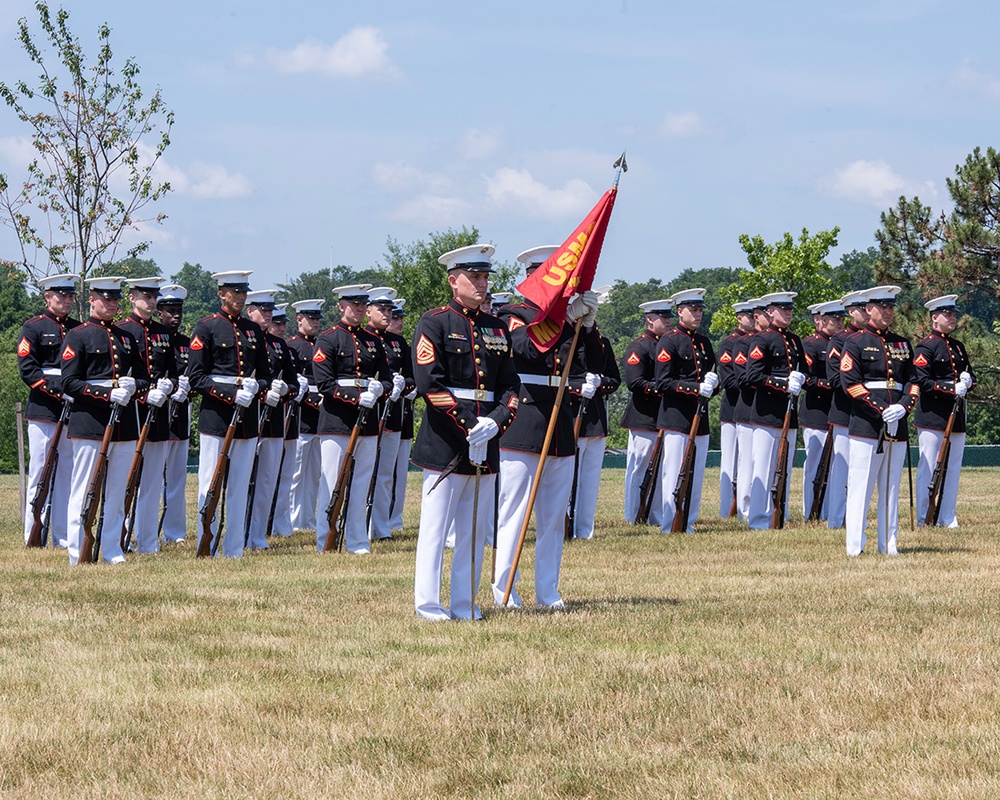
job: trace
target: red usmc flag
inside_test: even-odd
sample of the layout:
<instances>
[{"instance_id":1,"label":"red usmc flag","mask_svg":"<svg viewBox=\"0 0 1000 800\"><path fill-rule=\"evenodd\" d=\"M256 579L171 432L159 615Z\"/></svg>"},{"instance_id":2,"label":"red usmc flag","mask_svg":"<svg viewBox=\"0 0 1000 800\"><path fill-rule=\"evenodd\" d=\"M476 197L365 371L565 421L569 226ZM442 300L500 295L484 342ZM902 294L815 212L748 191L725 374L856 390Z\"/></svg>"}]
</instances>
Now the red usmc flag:
<instances>
[{"instance_id":1,"label":"red usmc flag","mask_svg":"<svg viewBox=\"0 0 1000 800\"><path fill-rule=\"evenodd\" d=\"M565 321L567 305L572 296L591 289L609 220L615 201L617 188L611 187L575 231L551 256L517 287L520 293L541 308L536 320L528 326L528 337L542 352L550 349L558 339Z\"/></svg>"}]
</instances>

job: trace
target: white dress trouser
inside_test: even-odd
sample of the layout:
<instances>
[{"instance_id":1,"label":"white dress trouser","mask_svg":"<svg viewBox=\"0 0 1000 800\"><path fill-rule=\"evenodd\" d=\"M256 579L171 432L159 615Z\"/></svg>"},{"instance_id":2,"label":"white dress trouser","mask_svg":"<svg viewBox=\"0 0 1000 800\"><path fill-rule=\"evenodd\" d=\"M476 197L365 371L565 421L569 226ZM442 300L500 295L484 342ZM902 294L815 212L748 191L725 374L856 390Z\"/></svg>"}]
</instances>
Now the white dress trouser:
<instances>
[{"instance_id":1,"label":"white dress trouser","mask_svg":"<svg viewBox=\"0 0 1000 800\"><path fill-rule=\"evenodd\" d=\"M876 452L877 440L850 436L849 465L850 478L847 489L846 530L846 549L848 557L859 555L864 548L866 541L865 530L869 505L874 487L878 486L877 519L878 553L897 555L898 511L899 489L907 443L884 441L882 454Z\"/></svg>"},{"instance_id":2,"label":"white dress trouser","mask_svg":"<svg viewBox=\"0 0 1000 800\"><path fill-rule=\"evenodd\" d=\"M747 523L750 515L750 498L753 473L753 432L755 426L745 423L738 423L737 428L737 466L736 470L737 486L737 516L742 522Z\"/></svg>"},{"instance_id":3,"label":"white dress trouser","mask_svg":"<svg viewBox=\"0 0 1000 800\"><path fill-rule=\"evenodd\" d=\"M676 503L674 495L678 477L681 471L688 438L686 433L667 430L664 434L660 475L659 480L662 494L661 529L662 533L670 533L676 513ZM694 473L691 482L691 495L686 533L692 533L699 514L709 440L709 436L696 436Z\"/></svg>"},{"instance_id":4,"label":"white dress trouser","mask_svg":"<svg viewBox=\"0 0 1000 800\"><path fill-rule=\"evenodd\" d=\"M102 504L93 531L95 538L101 533L100 549L103 560L108 563L125 563L125 557L121 549L120 540L123 518L124 495L135 442L112 442L109 447L107 469ZM68 502L68 518L67 547L70 564L74 565L78 562L84 534L82 512L101 446L100 440L73 439L73 468L71 486Z\"/></svg>"},{"instance_id":5,"label":"white dress trouser","mask_svg":"<svg viewBox=\"0 0 1000 800\"><path fill-rule=\"evenodd\" d=\"M805 454L805 460L803 468L803 515L807 520L811 511L814 500L814 482L826 441L827 429L818 429L803 427L802 431ZM820 519L826 519L826 512L829 502L829 491L825 494L820 514Z\"/></svg>"},{"instance_id":6,"label":"white dress trouser","mask_svg":"<svg viewBox=\"0 0 1000 800\"><path fill-rule=\"evenodd\" d=\"M133 543L137 553L151 553L160 551L159 538L159 513L164 487L164 471L168 450L168 442L151 442L147 440L143 450L142 472L133 512L135 519L133 529Z\"/></svg>"},{"instance_id":7,"label":"white dress trouser","mask_svg":"<svg viewBox=\"0 0 1000 800\"><path fill-rule=\"evenodd\" d=\"M629 430L625 482L625 521L634 525L639 508L641 484L648 466L657 435L657 431ZM650 504L648 524L659 526L661 522L662 497L659 482L654 480L653 495Z\"/></svg>"},{"instance_id":8,"label":"white dress trouser","mask_svg":"<svg viewBox=\"0 0 1000 800\"><path fill-rule=\"evenodd\" d=\"M592 539L594 532L596 508L597 504L606 442L606 437L581 437L578 443L577 490L575 500L573 537L581 539Z\"/></svg>"},{"instance_id":9,"label":"white dress trouser","mask_svg":"<svg viewBox=\"0 0 1000 800\"><path fill-rule=\"evenodd\" d=\"M834 425L832 429L834 438L833 448L826 492L825 504L827 513L828 528L834 529L844 527L847 504L847 494L850 440L849 431L846 426Z\"/></svg>"},{"instance_id":10,"label":"white dress trouser","mask_svg":"<svg viewBox=\"0 0 1000 800\"><path fill-rule=\"evenodd\" d=\"M392 486L400 440L400 432L383 431L378 459L378 472L374 489L371 518L368 533L370 541L391 538L390 517L390 507L392 500Z\"/></svg>"},{"instance_id":11,"label":"white dress trouser","mask_svg":"<svg viewBox=\"0 0 1000 800\"><path fill-rule=\"evenodd\" d=\"M473 575L475 580L474 594L478 594L487 531L493 529L493 495L496 475L481 474L473 551L472 524L476 476L450 474L430 492L441 473L425 469L423 483L420 524L416 552L414 596L416 614L429 620L470 619L472 612ZM441 583L443 571L445 537L451 528L457 531L450 575L450 605L447 609L441 602ZM481 618L481 611L475 606L475 618ZM475 567L471 562L475 555Z\"/></svg>"},{"instance_id":12,"label":"white dress trouser","mask_svg":"<svg viewBox=\"0 0 1000 800\"><path fill-rule=\"evenodd\" d=\"M48 500L49 506L49 534L48 543L61 547L67 547L67 504L69 500L73 467L73 443L67 438L65 425L57 450L58 460ZM24 524L24 537L26 543L33 524L31 502L36 493L49 445L57 424L53 422L28 420L28 440L29 458L26 489L26 510Z\"/></svg>"},{"instance_id":13,"label":"white dress trouser","mask_svg":"<svg viewBox=\"0 0 1000 800\"><path fill-rule=\"evenodd\" d=\"M918 433L919 453L915 488L917 521L921 525L925 525L929 501L929 491L933 473L945 432L928 429L920 429ZM950 439L950 448L937 525L950 528L959 528L956 512L960 473L963 457L966 434L952 432Z\"/></svg>"},{"instance_id":14,"label":"white dress trouser","mask_svg":"<svg viewBox=\"0 0 1000 800\"><path fill-rule=\"evenodd\" d=\"M322 469L320 447L321 443L319 434L300 434L296 442L293 477L290 491L291 495L291 507L292 525L295 530L316 530L317 499Z\"/></svg>"},{"instance_id":15,"label":"white dress trouser","mask_svg":"<svg viewBox=\"0 0 1000 800\"><path fill-rule=\"evenodd\" d=\"M258 469L256 477L252 507L249 522L249 531L248 546L252 549L268 549L266 534L267 523L278 477L277 473L282 451L283 440L276 437L265 437L260 440L258 450Z\"/></svg>"},{"instance_id":16,"label":"white dress trouser","mask_svg":"<svg viewBox=\"0 0 1000 800\"><path fill-rule=\"evenodd\" d=\"M370 547L365 524L366 510L366 495L374 464L376 436L358 436L354 453L355 460L353 478L349 483L349 493L344 499L347 508L343 532L343 548L354 554L370 554ZM324 434L319 436L321 442L322 464L322 478L320 482L316 521L317 550L322 553L329 529L326 512L334 491L342 460L346 452L350 436Z\"/></svg>"},{"instance_id":17,"label":"white dress trouser","mask_svg":"<svg viewBox=\"0 0 1000 800\"><path fill-rule=\"evenodd\" d=\"M397 454L394 481L394 487L390 515L390 530L402 530L403 524L403 511L405 503L405 498L410 454L412 439L401 439Z\"/></svg>"},{"instance_id":18,"label":"white dress trouser","mask_svg":"<svg viewBox=\"0 0 1000 800\"><path fill-rule=\"evenodd\" d=\"M164 491L164 506L162 531L164 541L180 542L186 537L187 514L186 500L187 466L189 446L189 440L172 440L166 443L166 449Z\"/></svg>"},{"instance_id":19,"label":"white dress trouser","mask_svg":"<svg viewBox=\"0 0 1000 800\"><path fill-rule=\"evenodd\" d=\"M246 531L245 524L249 480L257 438L239 439L233 438L229 454L229 472L224 495L220 500L210 528L214 537L218 537L218 525L224 504L225 510L225 526L222 534L221 545L217 549L217 555L238 558L243 554ZM199 511L203 506L218 460L224 437L202 433L200 438L198 505ZM200 542L202 531L200 515L197 522L197 541Z\"/></svg>"},{"instance_id":20,"label":"white dress trouser","mask_svg":"<svg viewBox=\"0 0 1000 800\"><path fill-rule=\"evenodd\" d=\"M282 446L283 456L279 456L279 468L278 483L276 494L272 496L274 511L272 523L272 534L290 538L293 531L291 516L291 487L294 471L295 454L297 447L297 440L284 440Z\"/></svg>"},{"instance_id":21,"label":"white dress trouser","mask_svg":"<svg viewBox=\"0 0 1000 800\"><path fill-rule=\"evenodd\" d=\"M536 605L551 606L561 600L558 587L565 531L565 516L572 484L573 458L548 456L545 461L534 505L536 534L535 571ZM495 582L493 586L495 604L501 605L511 571L518 540L539 460L539 454L501 448L501 477ZM515 574L509 605L520 607L521 599L515 588L520 574Z\"/></svg>"},{"instance_id":22,"label":"white dress trouser","mask_svg":"<svg viewBox=\"0 0 1000 800\"><path fill-rule=\"evenodd\" d=\"M737 462L737 429L735 423L729 422L723 422L720 426L720 500L719 513L721 518L727 518L735 495L734 487Z\"/></svg>"},{"instance_id":23,"label":"white dress trouser","mask_svg":"<svg viewBox=\"0 0 1000 800\"><path fill-rule=\"evenodd\" d=\"M771 490L773 479L776 473L778 449L781 437L781 429L762 426L754 426L751 446L753 451L750 499L749 528L754 529L770 529L773 509ZM787 438L789 445L788 450L784 512L787 521L792 467L794 463L796 429L789 428Z\"/></svg>"}]
</instances>

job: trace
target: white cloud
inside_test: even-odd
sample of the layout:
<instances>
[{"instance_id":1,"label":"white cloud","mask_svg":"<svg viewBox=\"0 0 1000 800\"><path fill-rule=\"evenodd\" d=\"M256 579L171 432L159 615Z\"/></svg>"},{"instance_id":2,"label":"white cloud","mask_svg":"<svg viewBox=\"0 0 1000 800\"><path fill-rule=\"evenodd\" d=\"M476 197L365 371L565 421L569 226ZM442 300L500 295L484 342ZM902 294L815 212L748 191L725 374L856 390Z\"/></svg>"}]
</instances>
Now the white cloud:
<instances>
[{"instance_id":1,"label":"white cloud","mask_svg":"<svg viewBox=\"0 0 1000 800\"><path fill-rule=\"evenodd\" d=\"M685 112L681 113L668 114L662 123L660 129L662 135L671 139L688 139L704 137L710 133L710 128L701 115L696 112Z\"/></svg>"},{"instance_id":2,"label":"white cloud","mask_svg":"<svg viewBox=\"0 0 1000 800\"><path fill-rule=\"evenodd\" d=\"M479 159L488 157L496 153L500 145L500 138L493 134L478 130L470 130L463 135L460 144L461 155L467 159Z\"/></svg>"},{"instance_id":3,"label":"white cloud","mask_svg":"<svg viewBox=\"0 0 1000 800\"><path fill-rule=\"evenodd\" d=\"M24 169L38 154L29 137L1 137L0 142L0 163L6 164L11 168Z\"/></svg>"},{"instance_id":4,"label":"white cloud","mask_svg":"<svg viewBox=\"0 0 1000 800\"><path fill-rule=\"evenodd\" d=\"M894 205L901 195L922 194L924 200L937 194L934 182L919 183L908 181L899 175L884 161L857 160L836 171L828 178L821 182L821 188L833 195L858 203L882 208Z\"/></svg>"},{"instance_id":5,"label":"white cloud","mask_svg":"<svg viewBox=\"0 0 1000 800\"><path fill-rule=\"evenodd\" d=\"M471 206L462 198L424 194L417 197L397 209L392 215L394 219L415 224L437 227L443 227L462 224Z\"/></svg>"},{"instance_id":6,"label":"white cloud","mask_svg":"<svg viewBox=\"0 0 1000 800\"><path fill-rule=\"evenodd\" d=\"M445 176L439 174L424 172L402 161L397 161L391 163L377 162L373 168L373 177L378 184L389 190L397 191L414 188L437 195L443 194L449 191L451 187L451 181Z\"/></svg>"},{"instance_id":7,"label":"white cloud","mask_svg":"<svg viewBox=\"0 0 1000 800\"><path fill-rule=\"evenodd\" d=\"M331 46L309 37L291 50L267 49L264 58L266 63L279 72L293 74L313 73L327 76L355 78L367 76L397 77L401 74L387 54L388 46L379 28L370 26L361 26L351 30Z\"/></svg>"},{"instance_id":8,"label":"white cloud","mask_svg":"<svg viewBox=\"0 0 1000 800\"><path fill-rule=\"evenodd\" d=\"M487 177L487 195L497 206L516 209L546 218L560 218L584 212L589 209L598 195L585 181L578 179L569 180L562 189L551 189L535 178L528 171L502 167L491 177Z\"/></svg>"},{"instance_id":9,"label":"white cloud","mask_svg":"<svg viewBox=\"0 0 1000 800\"><path fill-rule=\"evenodd\" d=\"M953 83L959 90L983 97L992 101L1000 101L1000 80L994 77L985 74L977 70L969 61L965 61L962 65L953 75Z\"/></svg>"}]
</instances>

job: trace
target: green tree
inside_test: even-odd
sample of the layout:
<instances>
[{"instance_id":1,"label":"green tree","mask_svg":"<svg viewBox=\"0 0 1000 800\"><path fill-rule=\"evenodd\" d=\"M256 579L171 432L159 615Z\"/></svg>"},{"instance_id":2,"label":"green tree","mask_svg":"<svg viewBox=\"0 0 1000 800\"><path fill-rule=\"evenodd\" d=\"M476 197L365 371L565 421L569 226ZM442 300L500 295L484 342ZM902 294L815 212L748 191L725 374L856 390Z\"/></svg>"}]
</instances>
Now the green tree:
<instances>
[{"instance_id":1,"label":"green tree","mask_svg":"<svg viewBox=\"0 0 1000 800\"><path fill-rule=\"evenodd\" d=\"M841 296L849 292L873 286L875 282L875 268L879 258L879 252L876 247L872 246L865 251L854 250L850 253L842 255L840 264L834 267L831 278L835 295L838 291ZM836 298L831 296L831 300Z\"/></svg>"},{"instance_id":2,"label":"green tree","mask_svg":"<svg viewBox=\"0 0 1000 800\"><path fill-rule=\"evenodd\" d=\"M98 29L96 62L89 65L79 40L68 28L69 13L60 8L53 17L45 0L34 3L45 42L37 41L24 17L18 23L20 45L40 73L34 86L21 79L9 84L0 80L0 96L30 131L35 155L19 188L12 186L7 175L0 174L0 221L13 230L21 251L17 266L35 281L51 271L75 271L85 279L96 266L113 260L126 234L153 220L160 223L166 216L143 217L143 210L170 189L169 184L154 181L153 170L168 144L174 114L167 110L158 90L144 103L144 93L138 82L139 66L128 58L117 75L113 66L109 27L105 24ZM128 246L129 257L146 251L147 241ZM148 140L158 132L159 137L151 147Z\"/></svg>"},{"instance_id":3,"label":"green tree","mask_svg":"<svg viewBox=\"0 0 1000 800\"><path fill-rule=\"evenodd\" d=\"M218 283L211 278L212 273L204 268L199 264L191 264L185 261L180 270L169 277L171 282L182 286L186 289L188 294L184 303L184 317L182 325L183 331L189 334L197 321L218 311L220 306L218 294Z\"/></svg>"},{"instance_id":4,"label":"green tree","mask_svg":"<svg viewBox=\"0 0 1000 800\"><path fill-rule=\"evenodd\" d=\"M740 270L735 281L719 290L723 303L712 319L711 333L721 334L736 326L735 314L731 307L733 303L779 291L797 291L796 308L802 309L813 303L829 300L835 293L830 280L831 268L826 260L830 250L837 245L839 226L832 229L812 235L804 227L797 242L787 231L776 244L767 244L761 236L741 235L739 239L742 248L747 255L750 270ZM799 311L799 319L791 324L794 331L806 336L814 330L810 317Z\"/></svg>"},{"instance_id":5,"label":"green tree","mask_svg":"<svg viewBox=\"0 0 1000 800\"><path fill-rule=\"evenodd\" d=\"M337 321L337 296L333 289L342 286L356 284L389 285L384 283L385 277L379 269L367 269L358 271L343 264L332 268L327 268L316 271L303 273L286 284L278 283L277 287L281 293L281 301L291 303L309 299L326 299L324 310L327 319Z\"/></svg>"}]
</instances>

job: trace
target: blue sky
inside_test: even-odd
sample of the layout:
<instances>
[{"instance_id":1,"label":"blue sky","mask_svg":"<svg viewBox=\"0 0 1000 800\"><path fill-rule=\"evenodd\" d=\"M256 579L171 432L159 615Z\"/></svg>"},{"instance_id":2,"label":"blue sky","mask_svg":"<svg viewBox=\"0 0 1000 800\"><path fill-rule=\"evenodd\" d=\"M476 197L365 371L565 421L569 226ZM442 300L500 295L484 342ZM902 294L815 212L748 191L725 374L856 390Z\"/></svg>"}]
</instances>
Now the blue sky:
<instances>
[{"instance_id":1,"label":"blue sky","mask_svg":"<svg viewBox=\"0 0 1000 800\"><path fill-rule=\"evenodd\" d=\"M109 22L115 55L137 59L144 87L158 86L177 119L162 168L176 190L158 206L170 218L143 232L152 242L149 254L168 275L189 260L212 270L253 268L257 289L333 263L365 268L382 260L387 236L405 243L450 226L475 225L507 262L528 246L562 241L612 182L614 158L627 148L628 162L596 281L670 279L685 268L746 265L737 239L742 232L776 241L786 231L843 229L835 256L873 245L880 214L901 195L916 195L935 209L948 208L945 180L975 147L999 146L1000 64L995 3L885 0L862 2L541 2L230 2L176 0L166 3L69 1L70 24L91 54L98 23ZM31 0L0 0L0 75L8 81L33 74L15 39L17 17L35 18ZM0 170L19 177L27 134L7 107L0 108ZM10 238L0 231L0 246L9 257Z\"/></svg>"}]
</instances>

